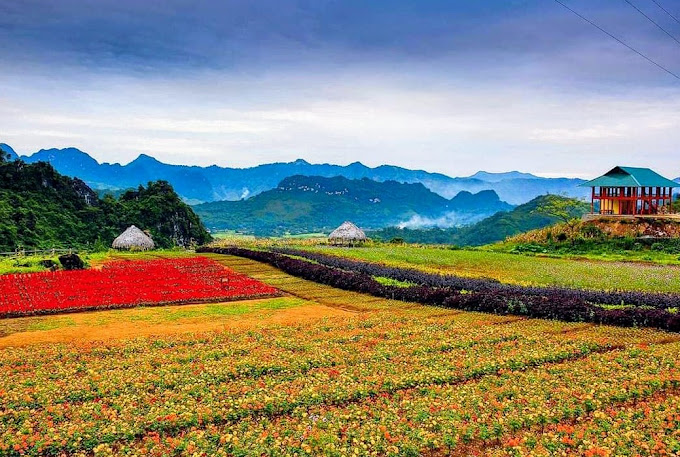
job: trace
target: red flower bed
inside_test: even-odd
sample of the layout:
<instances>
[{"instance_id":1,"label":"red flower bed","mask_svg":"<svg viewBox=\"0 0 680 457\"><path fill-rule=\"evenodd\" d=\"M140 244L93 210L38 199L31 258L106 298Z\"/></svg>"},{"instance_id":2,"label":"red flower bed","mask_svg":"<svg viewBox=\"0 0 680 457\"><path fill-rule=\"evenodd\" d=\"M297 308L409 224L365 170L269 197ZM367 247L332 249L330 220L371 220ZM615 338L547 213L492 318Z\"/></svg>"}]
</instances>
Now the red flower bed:
<instances>
[{"instance_id":1,"label":"red flower bed","mask_svg":"<svg viewBox=\"0 0 680 457\"><path fill-rule=\"evenodd\" d=\"M212 260L202 257L191 258L161 259L146 261L120 261L107 264L101 269L9 275L0 276L0 317L95 309L130 307L140 305L152 305L218 301L274 295L278 293L276 289L246 276L225 268Z\"/></svg>"}]
</instances>

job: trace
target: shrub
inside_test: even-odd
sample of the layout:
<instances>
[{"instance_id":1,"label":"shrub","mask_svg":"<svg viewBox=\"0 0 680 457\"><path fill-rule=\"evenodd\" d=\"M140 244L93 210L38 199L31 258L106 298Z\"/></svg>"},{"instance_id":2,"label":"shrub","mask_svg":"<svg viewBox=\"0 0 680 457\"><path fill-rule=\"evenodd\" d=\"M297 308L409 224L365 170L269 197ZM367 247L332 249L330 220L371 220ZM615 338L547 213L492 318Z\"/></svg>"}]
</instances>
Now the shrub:
<instances>
[{"instance_id":1,"label":"shrub","mask_svg":"<svg viewBox=\"0 0 680 457\"><path fill-rule=\"evenodd\" d=\"M601 228L595 225L589 224L587 225L583 225L580 230L581 234L585 236L586 237L594 238L598 238L603 237L604 233Z\"/></svg>"}]
</instances>

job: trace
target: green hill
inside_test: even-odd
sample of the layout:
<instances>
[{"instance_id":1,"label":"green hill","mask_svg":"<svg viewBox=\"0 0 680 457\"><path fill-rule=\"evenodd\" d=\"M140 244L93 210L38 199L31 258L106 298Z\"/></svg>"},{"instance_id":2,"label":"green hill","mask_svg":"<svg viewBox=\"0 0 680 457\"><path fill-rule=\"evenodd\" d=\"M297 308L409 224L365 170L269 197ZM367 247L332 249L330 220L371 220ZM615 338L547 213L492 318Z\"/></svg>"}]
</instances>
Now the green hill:
<instances>
[{"instance_id":1,"label":"green hill","mask_svg":"<svg viewBox=\"0 0 680 457\"><path fill-rule=\"evenodd\" d=\"M329 232L346 220L350 220L364 228L379 228L399 224L412 225L460 224L477 220L501 210L513 208L500 200L494 191L485 191L475 194L464 192L449 200L431 191L421 184L406 184L393 181L380 182L368 179L351 180L343 177L295 176L283 179L276 189L266 191L246 200L214 202L193 206L210 229L226 229L261 235L297 234L315 232Z\"/></svg>"},{"instance_id":2,"label":"green hill","mask_svg":"<svg viewBox=\"0 0 680 457\"><path fill-rule=\"evenodd\" d=\"M17 247L38 248L109 246L115 237L131 224L150 231L157 246L188 245L192 239L199 243L207 242L210 237L202 224L190 207L183 203L167 182L159 181L126 192L117 199L111 196L101 198L80 179L67 177L60 174L48 163L42 162L27 164L20 160L7 161L8 156L0 150L0 251L14 251Z\"/></svg>"},{"instance_id":3,"label":"green hill","mask_svg":"<svg viewBox=\"0 0 680 457\"><path fill-rule=\"evenodd\" d=\"M410 243L470 245L477 246L501 241L510 236L527 231L552 225L566 218L579 217L589 210L589 206L581 201L553 195L545 195L536 198L507 212L499 212L477 223L463 227L446 229L413 229L392 227L368 233L371 237L379 240L388 241L398 238Z\"/></svg>"}]
</instances>

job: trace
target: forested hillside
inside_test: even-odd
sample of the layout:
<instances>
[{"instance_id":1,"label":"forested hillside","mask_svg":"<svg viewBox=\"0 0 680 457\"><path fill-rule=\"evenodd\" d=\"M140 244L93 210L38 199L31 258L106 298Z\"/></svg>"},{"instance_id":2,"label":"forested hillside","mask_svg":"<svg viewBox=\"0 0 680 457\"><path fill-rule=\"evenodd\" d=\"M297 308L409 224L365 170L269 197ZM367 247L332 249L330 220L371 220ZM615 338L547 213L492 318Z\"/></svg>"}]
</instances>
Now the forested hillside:
<instances>
[{"instance_id":1,"label":"forested hillside","mask_svg":"<svg viewBox=\"0 0 680 457\"><path fill-rule=\"evenodd\" d=\"M475 222L498 211L511 209L512 205L500 200L494 191L483 191L476 194L461 192L455 197L449 200L429 190L422 183L406 184L393 181L380 182L368 179L352 180L342 177L295 176L283 179L276 189L266 191L246 200L214 202L193 207L209 228L237 230L258 235L279 235L287 233L329 232L346 220L350 220L364 228L377 228L400 224L430 226L442 224L453 225Z\"/></svg>"},{"instance_id":2,"label":"forested hillside","mask_svg":"<svg viewBox=\"0 0 680 457\"><path fill-rule=\"evenodd\" d=\"M29 248L78 247L108 247L116 236L132 224L149 231L158 247L170 247L174 245L187 245L192 241L203 243L209 240L210 236L192 209L181 201L167 181L150 182L147 187L140 186L137 190L127 191L117 199L110 195L101 198L80 179L67 177L60 174L48 163L42 162L27 164L20 160L8 160L9 156L0 150L0 251L12 251L19 247Z\"/></svg>"},{"instance_id":3,"label":"forested hillside","mask_svg":"<svg viewBox=\"0 0 680 457\"><path fill-rule=\"evenodd\" d=\"M469 226L446 229L413 229L392 227L369 233L371 237L380 240L389 241L395 239L400 239L412 243L437 244L453 244L462 246L475 245L482 245L501 241L509 236L554 224L562 220L580 216L589 210L589 206L581 201L564 197L552 195L545 195L536 198L507 212L499 212L481 221Z\"/></svg>"}]
</instances>

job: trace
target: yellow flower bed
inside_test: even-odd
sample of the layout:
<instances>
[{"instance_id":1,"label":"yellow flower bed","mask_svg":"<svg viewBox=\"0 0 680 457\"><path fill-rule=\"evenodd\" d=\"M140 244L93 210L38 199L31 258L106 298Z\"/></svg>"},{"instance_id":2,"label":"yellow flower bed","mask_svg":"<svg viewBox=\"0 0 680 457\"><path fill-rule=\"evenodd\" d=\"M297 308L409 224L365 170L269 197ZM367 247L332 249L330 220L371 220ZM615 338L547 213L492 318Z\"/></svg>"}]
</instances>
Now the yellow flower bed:
<instances>
[{"instance_id":1,"label":"yellow flower bed","mask_svg":"<svg viewBox=\"0 0 680 457\"><path fill-rule=\"evenodd\" d=\"M418 455L428 449L443 453L468 447L516 452L545 438L520 435L567 421L590 420L595 413L657 396L661 392L676 392L680 381L676 366L679 344L662 332L587 326L554 322L510 319L471 313L452 314L443 319L417 311L397 313L376 312L341 320L336 318L290 326L271 326L255 331L222 332L71 345L42 345L5 349L0 356L0 455L312 455Z\"/></svg>"}]
</instances>

